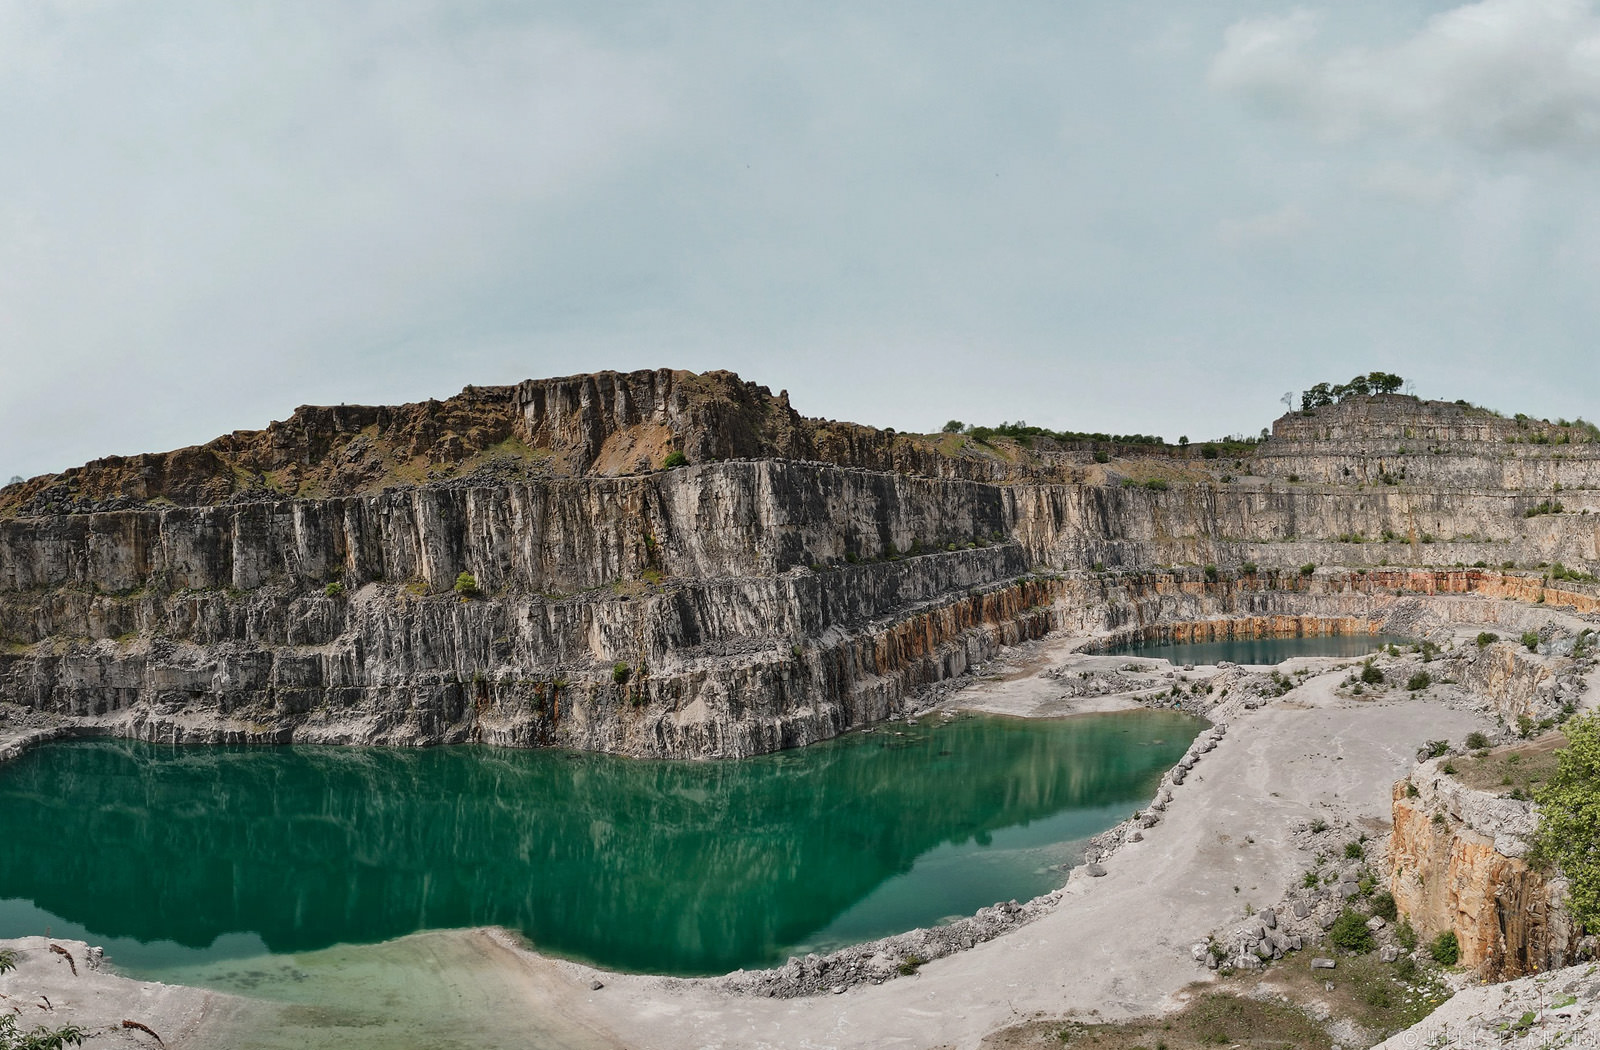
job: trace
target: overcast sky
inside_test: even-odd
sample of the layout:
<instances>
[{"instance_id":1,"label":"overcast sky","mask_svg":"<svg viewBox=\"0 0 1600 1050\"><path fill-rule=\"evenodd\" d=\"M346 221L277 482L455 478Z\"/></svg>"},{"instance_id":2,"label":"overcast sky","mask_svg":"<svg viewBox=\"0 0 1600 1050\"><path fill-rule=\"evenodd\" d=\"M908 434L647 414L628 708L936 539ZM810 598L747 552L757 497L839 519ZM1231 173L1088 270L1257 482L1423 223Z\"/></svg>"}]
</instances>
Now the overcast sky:
<instances>
[{"instance_id":1,"label":"overcast sky","mask_svg":"<svg viewBox=\"0 0 1600 1050\"><path fill-rule=\"evenodd\" d=\"M452 394L464 386L611 368L728 368L790 395L804 414L928 430L950 419L1205 437L1258 430L1279 412L1282 393L1380 367L1412 378L1418 393L1544 415L1600 415L1600 10L1583 0L1493 0L1462 6L1401 0L1329 0L1297 8L1258 2L781 3L216 2L6 0L0 7L0 478L61 469L99 455L170 449L286 417L299 403L390 403Z\"/></svg>"}]
</instances>

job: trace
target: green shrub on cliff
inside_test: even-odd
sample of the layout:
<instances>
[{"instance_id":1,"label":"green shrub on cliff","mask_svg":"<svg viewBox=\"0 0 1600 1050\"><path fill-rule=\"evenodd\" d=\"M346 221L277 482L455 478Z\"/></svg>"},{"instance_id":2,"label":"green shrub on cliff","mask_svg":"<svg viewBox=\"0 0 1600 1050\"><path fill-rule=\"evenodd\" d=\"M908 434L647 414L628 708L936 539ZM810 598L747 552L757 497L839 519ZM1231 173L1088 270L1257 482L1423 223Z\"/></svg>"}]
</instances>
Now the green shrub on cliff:
<instances>
[{"instance_id":1,"label":"green shrub on cliff","mask_svg":"<svg viewBox=\"0 0 1600 1050\"><path fill-rule=\"evenodd\" d=\"M479 589L475 576L469 572L463 571L458 576L454 584L454 590L464 598L476 596Z\"/></svg>"},{"instance_id":2,"label":"green shrub on cliff","mask_svg":"<svg viewBox=\"0 0 1600 1050\"><path fill-rule=\"evenodd\" d=\"M1531 630L1523 633L1521 637L1522 644L1530 651L1536 651L1539 644L1539 636L1537 632Z\"/></svg>"},{"instance_id":3,"label":"green shrub on cliff","mask_svg":"<svg viewBox=\"0 0 1600 1050\"><path fill-rule=\"evenodd\" d=\"M1600 715L1594 713L1569 721L1563 729L1569 745L1557 753L1557 770L1535 793L1541 815L1538 844L1540 855L1558 865L1569 881L1569 896L1575 917L1590 931L1600 929Z\"/></svg>"},{"instance_id":4,"label":"green shrub on cliff","mask_svg":"<svg viewBox=\"0 0 1600 1050\"><path fill-rule=\"evenodd\" d=\"M673 450L666 454L662 463L662 468L668 470L687 465L688 460L685 454L680 450Z\"/></svg>"},{"instance_id":5,"label":"green shrub on cliff","mask_svg":"<svg viewBox=\"0 0 1600 1050\"><path fill-rule=\"evenodd\" d=\"M1429 953L1434 961L1444 966L1453 966L1458 963L1460 956L1460 949L1458 937L1454 931L1450 930L1439 934L1429 945Z\"/></svg>"}]
</instances>

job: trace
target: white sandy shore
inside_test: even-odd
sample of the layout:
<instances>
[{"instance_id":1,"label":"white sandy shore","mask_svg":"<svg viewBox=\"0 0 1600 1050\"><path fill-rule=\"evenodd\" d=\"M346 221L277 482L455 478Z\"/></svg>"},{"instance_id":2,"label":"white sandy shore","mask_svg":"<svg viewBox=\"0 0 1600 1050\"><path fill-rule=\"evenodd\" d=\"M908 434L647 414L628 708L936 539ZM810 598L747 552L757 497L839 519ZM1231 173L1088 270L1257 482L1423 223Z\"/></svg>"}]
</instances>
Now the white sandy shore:
<instances>
[{"instance_id":1,"label":"white sandy shore","mask_svg":"<svg viewBox=\"0 0 1600 1050\"><path fill-rule=\"evenodd\" d=\"M140 1029L122 1026L125 1020L148 1026L169 1047L206 1045L210 1034L225 1028L242 1000L190 988L133 981L96 968L87 944L78 941L29 937L0 942L0 947L16 952L16 967L0 975L0 1010L14 1015L19 1035L41 1026L52 1030L73 1024L83 1029L95 1048L154 1047L157 1041ZM54 944L67 954L51 950Z\"/></svg>"},{"instance_id":2,"label":"white sandy shore","mask_svg":"<svg viewBox=\"0 0 1600 1050\"><path fill-rule=\"evenodd\" d=\"M1058 907L1041 919L987 943L925 965L918 975L818 997L782 1000L730 995L714 984L598 971L524 950L502 931L438 931L422 937L442 961L476 958L470 980L439 970L443 1011L454 993L495 1014L495 1033L522 1030L527 1037L504 1045L687 1048L977 1047L985 1035L1009 1023L1076 1012L1114 1019L1168 1009L1206 970L1191 960L1189 946L1242 914L1246 905L1269 906L1310 864L1290 836L1295 823L1321 816L1380 832L1389 820L1391 782L1407 773L1425 740L1461 737L1490 723L1483 715L1400 692L1375 700L1342 699L1335 692L1344 660L1296 660L1291 665L1323 670L1287 695L1231 722L1228 734L1178 789L1164 821L1105 860L1103 879L1075 872ZM1114 658L1071 654L1081 638L1030 644L1011 663L956 694L946 706L1021 715L1051 715L1131 706L1127 696L1065 700L1040 670L1067 661L1090 668ZM224 1008L214 993L173 989L163 993L199 1020L178 1026L168 1046L235 1047L240 1023L273 1024L271 1007ZM493 1036L461 1045L501 1046ZM359 1045L424 1045L403 1039ZM338 1045L309 1038L299 1045Z\"/></svg>"}]
</instances>

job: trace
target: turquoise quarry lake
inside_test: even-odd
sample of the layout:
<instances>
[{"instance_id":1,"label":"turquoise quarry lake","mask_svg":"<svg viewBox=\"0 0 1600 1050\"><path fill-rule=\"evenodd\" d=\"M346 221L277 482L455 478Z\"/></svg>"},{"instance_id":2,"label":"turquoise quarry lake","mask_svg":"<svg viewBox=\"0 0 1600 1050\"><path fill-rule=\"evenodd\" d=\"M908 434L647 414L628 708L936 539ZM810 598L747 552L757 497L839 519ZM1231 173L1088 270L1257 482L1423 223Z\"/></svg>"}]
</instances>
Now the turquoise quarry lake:
<instances>
[{"instance_id":1,"label":"turquoise quarry lake","mask_svg":"<svg viewBox=\"0 0 1600 1050\"><path fill-rule=\"evenodd\" d=\"M120 970L146 978L197 972L220 962L385 941L418 931L497 925L521 932L537 950L621 970L701 975L775 964L796 952L825 950L966 914L998 900L1029 898L1061 885L1087 839L1141 806L1205 723L1174 712L1132 712L1040 721L969 715L884 725L802 749L733 762L665 762L548 750L170 747L107 739L45 745L0 768L0 938L47 932L103 945Z\"/></svg>"},{"instance_id":2,"label":"turquoise quarry lake","mask_svg":"<svg viewBox=\"0 0 1600 1050\"><path fill-rule=\"evenodd\" d=\"M1327 635L1249 638L1192 643L1136 642L1104 649L1105 655L1129 655L1154 659L1165 659L1175 664L1213 665L1221 661L1247 665L1274 665L1293 657L1331 657L1354 658L1369 655L1390 644L1401 645L1415 644L1413 639L1395 635L1377 634L1373 635Z\"/></svg>"}]
</instances>

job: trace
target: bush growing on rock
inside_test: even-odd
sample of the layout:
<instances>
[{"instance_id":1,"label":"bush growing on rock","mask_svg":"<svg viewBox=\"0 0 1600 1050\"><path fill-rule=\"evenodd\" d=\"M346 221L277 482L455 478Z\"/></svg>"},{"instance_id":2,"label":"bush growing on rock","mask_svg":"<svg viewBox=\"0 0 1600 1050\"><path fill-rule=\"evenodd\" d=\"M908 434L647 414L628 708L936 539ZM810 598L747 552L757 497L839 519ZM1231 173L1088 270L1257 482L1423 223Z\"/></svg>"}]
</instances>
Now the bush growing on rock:
<instances>
[{"instance_id":1,"label":"bush growing on rock","mask_svg":"<svg viewBox=\"0 0 1600 1050\"><path fill-rule=\"evenodd\" d=\"M666 454L662 462L662 468L668 470L687 465L688 460L685 454L680 450L672 450Z\"/></svg>"},{"instance_id":2,"label":"bush growing on rock","mask_svg":"<svg viewBox=\"0 0 1600 1050\"><path fill-rule=\"evenodd\" d=\"M1474 731L1466 737L1465 746L1470 750L1479 750L1484 749L1490 746L1487 735L1480 731Z\"/></svg>"},{"instance_id":3,"label":"bush growing on rock","mask_svg":"<svg viewBox=\"0 0 1600 1050\"><path fill-rule=\"evenodd\" d=\"M1371 911L1373 915L1392 922L1398 918L1397 904L1392 894L1386 890L1376 892L1372 898Z\"/></svg>"},{"instance_id":4,"label":"bush growing on rock","mask_svg":"<svg viewBox=\"0 0 1600 1050\"><path fill-rule=\"evenodd\" d=\"M1400 921L1395 930L1396 943L1407 952L1415 951L1418 943L1418 935L1407 917Z\"/></svg>"},{"instance_id":5,"label":"bush growing on rock","mask_svg":"<svg viewBox=\"0 0 1600 1050\"><path fill-rule=\"evenodd\" d=\"M1301 576L1308 577L1313 575L1316 567L1314 563L1308 563L1301 566L1299 571Z\"/></svg>"},{"instance_id":6,"label":"bush growing on rock","mask_svg":"<svg viewBox=\"0 0 1600 1050\"><path fill-rule=\"evenodd\" d=\"M1459 941L1455 932L1451 930L1439 934L1429 945L1429 955L1439 964L1445 966L1455 966L1459 960L1460 954Z\"/></svg>"},{"instance_id":7,"label":"bush growing on rock","mask_svg":"<svg viewBox=\"0 0 1600 1050\"><path fill-rule=\"evenodd\" d=\"M1383 672L1375 666L1374 661L1370 658L1364 662L1360 676L1360 680L1366 684L1381 684L1385 679Z\"/></svg>"},{"instance_id":8,"label":"bush growing on rock","mask_svg":"<svg viewBox=\"0 0 1600 1050\"><path fill-rule=\"evenodd\" d=\"M618 685L625 685L631 676L631 667L625 662L620 661L614 664L612 671L612 678L614 683Z\"/></svg>"},{"instance_id":9,"label":"bush growing on rock","mask_svg":"<svg viewBox=\"0 0 1600 1050\"><path fill-rule=\"evenodd\" d=\"M458 576L454 584L454 590L463 597L472 597L477 595L479 591L478 583L472 573L463 571Z\"/></svg>"},{"instance_id":10,"label":"bush growing on rock","mask_svg":"<svg viewBox=\"0 0 1600 1050\"><path fill-rule=\"evenodd\" d=\"M1414 692L1423 690L1429 687L1432 683L1432 679L1428 672L1419 670L1409 677L1407 684L1407 689Z\"/></svg>"},{"instance_id":11,"label":"bush growing on rock","mask_svg":"<svg viewBox=\"0 0 1600 1050\"><path fill-rule=\"evenodd\" d=\"M1365 954L1374 950L1375 944L1373 933L1368 927L1365 918L1353 910L1345 910L1335 921L1329 932L1329 940L1333 947L1356 954Z\"/></svg>"},{"instance_id":12,"label":"bush growing on rock","mask_svg":"<svg viewBox=\"0 0 1600 1050\"><path fill-rule=\"evenodd\" d=\"M1499 636L1491 632L1482 632L1478 634L1476 641L1480 649L1484 648L1493 643L1499 641Z\"/></svg>"},{"instance_id":13,"label":"bush growing on rock","mask_svg":"<svg viewBox=\"0 0 1600 1050\"><path fill-rule=\"evenodd\" d=\"M1522 644L1530 651L1537 651L1539 643L1539 636L1537 632L1530 630L1522 634L1521 639Z\"/></svg>"}]
</instances>

